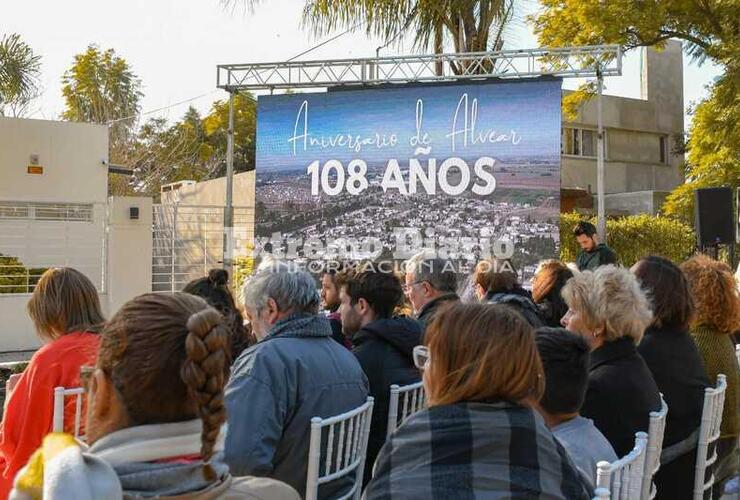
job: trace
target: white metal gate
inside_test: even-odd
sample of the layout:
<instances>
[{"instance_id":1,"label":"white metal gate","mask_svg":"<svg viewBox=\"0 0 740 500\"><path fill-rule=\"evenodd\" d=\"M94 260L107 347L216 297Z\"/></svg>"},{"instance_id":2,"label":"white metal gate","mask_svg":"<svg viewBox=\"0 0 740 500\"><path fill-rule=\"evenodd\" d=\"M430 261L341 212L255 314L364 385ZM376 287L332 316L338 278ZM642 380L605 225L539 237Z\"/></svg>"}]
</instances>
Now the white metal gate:
<instances>
[{"instance_id":1,"label":"white metal gate","mask_svg":"<svg viewBox=\"0 0 740 500\"><path fill-rule=\"evenodd\" d=\"M153 205L152 289L155 292L172 292L179 291L190 281L207 275L210 269L222 266L224 235L224 207L216 206L187 206L176 204ZM251 229L253 209L245 207L234 207L234 227L239 234L251 238Z\"/></svg>"},{"instance_id":2,"label":"white metal gate","mask_svg":"<svg viewBox=\"0 0 740 500\"><path fill-rule=\"evenodd\" d=\"M0 294L31 294L42 272L51 267L73 267L87 276L101 294L107 289L106 276L107 242L106 234L107 216L107 205L100 203L95 204L0 201Z\"/></svg>"}]
</instances>

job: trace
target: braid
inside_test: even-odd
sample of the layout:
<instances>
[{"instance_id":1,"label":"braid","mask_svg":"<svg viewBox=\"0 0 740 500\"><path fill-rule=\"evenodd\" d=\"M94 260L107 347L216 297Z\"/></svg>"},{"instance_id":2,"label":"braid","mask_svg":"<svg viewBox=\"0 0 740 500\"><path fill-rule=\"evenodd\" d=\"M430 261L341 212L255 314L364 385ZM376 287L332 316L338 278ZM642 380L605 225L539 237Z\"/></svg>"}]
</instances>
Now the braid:
<instances>
[{"instance_id":1,"label":"braid","mask_svg":"<svg viewBox=\"0 0 740 500\"><path fill-rule=\"evenodd\" d=\"M191 315L187 322L188 334L186 340L187 359L181 369L181 376L197 405L197 414L203 421L201 454L204 461L208 462L213 454L213 449L221 427L227 418L224 402L224 386L229 363L229 332L220 313L210 307ZM206 465L206 478L215 479L215 475L211 467Z\"/></svg>"}]
</instances>

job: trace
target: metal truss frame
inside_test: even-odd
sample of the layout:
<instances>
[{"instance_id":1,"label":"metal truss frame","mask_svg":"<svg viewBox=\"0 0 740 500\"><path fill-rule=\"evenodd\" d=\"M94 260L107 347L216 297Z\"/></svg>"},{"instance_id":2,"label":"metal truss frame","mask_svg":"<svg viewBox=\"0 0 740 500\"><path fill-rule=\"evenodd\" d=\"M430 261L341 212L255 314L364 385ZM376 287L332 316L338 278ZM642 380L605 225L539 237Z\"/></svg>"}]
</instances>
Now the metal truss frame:
<instances>
[{"instance_id":1,"label":"metal truss frame","mask_svg":"<svg viewBox=\"0 0 740 500\"><path fill-rule=\"evenodd\" d=\"M565 78L574 77L621 76L622 66L622 48L616 44L565 48L546 48L468 53L456 53L366 58L221 65L217 66L217 87L228 91L321 88L339 86L472 80L493 78L516 79L550 76ZM438 74L438 67L443 70Z\"/></svg>"},{"instance_id":2,"label":"metal truss frame","mask_svg":"<svg viewBox=\"0 0 740 500\"><path fill-rule=\"evenodd\" d=\"M518 80L547 76L563 78L597 78L598 153L597 162L598 232L606 242L604 179L604 140L601 101L604 77L622 75L622 48L618 45L598 45L563 48L545 48L468 53L457 53L366 58L217 65L217 87L229 91L229 127L227 137L227 168L226 205L224 217L224 267L231 272L232 256L227 249L233 229L233 212L232 197L233 187L234 95L243 90L263 90L321 88L345 86L368 86L389 84L476 81L494 78Z\"/></svg>"}]
</instances>

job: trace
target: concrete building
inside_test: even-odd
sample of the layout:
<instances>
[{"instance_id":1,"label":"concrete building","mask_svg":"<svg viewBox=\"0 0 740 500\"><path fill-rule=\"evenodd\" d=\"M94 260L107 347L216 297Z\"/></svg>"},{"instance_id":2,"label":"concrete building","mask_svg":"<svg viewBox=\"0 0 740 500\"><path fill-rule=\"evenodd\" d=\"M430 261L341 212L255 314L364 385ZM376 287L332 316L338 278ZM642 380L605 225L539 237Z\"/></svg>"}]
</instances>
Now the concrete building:
<instances>
[{"instance_id":1,"label":"concrete building","mask_svg":"<svg viewBox=\"0 0 740 500\"><path fill-rule=\"evenodd\" d=\"M152 210L150 198L108 198L108 133L107 127L100 125L0 117L0 352L33 350L41 344L25 309L35 281L46 268L63 266L76 268L90 279L98 291L104 312L110 315L133 296L151 290L152 238Z\"/></svg>"},{"instance_id":2,"label":"concrete building","mask_svg":"<svg viewBox=\"0 0 740 500\"><path fill-rule=\"evenodd\" d=\"M602 99L603 121L605 132L605 204L607 212L613 214L658 213L667 194L684 180L682 165L684 156L673 152L675 141L683 133L684 127L682 47L680 42L670 40L662 51L643 47L641 55L641 99L636 99L604 95ZM596 207L597 171L596 153L597 107L594 99L586 103L573 121L564 121L562 129L561 196L561 210L565 212L577 208Z\"/></svg>"}]
</instances>

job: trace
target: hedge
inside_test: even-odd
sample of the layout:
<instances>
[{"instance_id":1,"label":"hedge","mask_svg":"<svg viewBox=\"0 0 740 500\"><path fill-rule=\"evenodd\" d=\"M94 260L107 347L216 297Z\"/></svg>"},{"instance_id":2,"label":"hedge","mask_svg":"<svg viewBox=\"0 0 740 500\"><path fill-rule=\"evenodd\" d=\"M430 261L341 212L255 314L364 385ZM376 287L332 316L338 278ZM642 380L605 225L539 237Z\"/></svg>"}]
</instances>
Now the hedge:
<instances>
[{"instance_id":1,"label":"hedge","mask_svg":"<svg viewBox=\"0 0 740 500\"><path fill-rule=\"evenodd\" d=\"M622 265L629 267L644 257L650 255L659 255L678 263L683 262L695 252L696 238L691 227L677 220L665 217L642 214L638 215L607 219L607 243L617 254ZM574 212L560 215L560 255L563 262L574 262L580 249L572 233L573 228L580 220L588 220L596 225L596 217L587 218L580 214Z\"/></svg>"},{"instance_id":2,"label":"hedge","mask_svg":"<svg viewBox=\"0 0 740 500\"><path fill-rule=\"evenodd\" d=\"M15 257L8 256L0 254L0 294L17 293L32 293L41 276L47 269L45 268L26 268L20 260Z\"/></svg>"}]
</instances>

